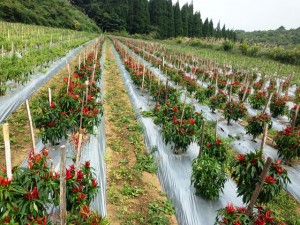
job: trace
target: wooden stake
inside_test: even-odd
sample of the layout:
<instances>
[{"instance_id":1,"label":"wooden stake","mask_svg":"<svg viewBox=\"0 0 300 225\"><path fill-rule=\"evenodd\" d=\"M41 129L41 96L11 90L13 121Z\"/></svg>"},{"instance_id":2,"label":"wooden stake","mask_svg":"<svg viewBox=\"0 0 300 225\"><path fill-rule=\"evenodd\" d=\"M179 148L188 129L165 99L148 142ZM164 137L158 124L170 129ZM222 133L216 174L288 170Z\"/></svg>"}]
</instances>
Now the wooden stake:
<instances>
[{"instance_id":1,"label":"wooden stake","mask_svg":"<svg viewBox=\"0 0 300 225\"><path fill-rule=\"evenodd\" d=\"M229 98L229 102L231 102L232 96L232 84L230 85Z\"/></svg>"},{"instance_id":2,"label":"wooden stake","mask_svg":"<svg viewBox=\"0 0 300 225\"><path fill-rule=\"evenodd\" d=\"M141 86L142 90L142 97L144 93L144 87L145 73L145 65L143 68L142 82L142 88Z\"/></svg>"},{"instance_id":3,"label":"wooden stake","mask_svg":"<svg viewBox=\"0 0 300 225\"><path fill-rule=\"evenodd\" d=\"M230 81L226 80L226 84L224 90L226 90L228 88L229 82Z\"/></svg>"},{"instance_id":4,"label":"wooden stake","mask_svg":"<svg viewBox=\"0 0 300 225\"><path fill-rule=\"evenodd\" d=\"M86 64L86 51L84 51L84 56L83 61L85 67Z\"/></svg>"},{"instance_id":5,"label":"wooden stake","mask_svg":"<svg viewBox=\"0 0 300 225\"><path fill-rule=\"evenodd\" d=\"M262 152L264 149L267 136L268 130L268 125L270 125L266 122L265 121L263 135L260 149L261 149Z\"/></svg>"},{"instance_id":6,"label":"wooden stake","mask_svg":"<svg viewBox=\"0 0 300 225\"><path fill-rule=\"evenodd\" d=\"M168 99L168 80L167 78L166 85L166 89L165 102L166 103Z\"/></svg>"},{"instance_id":7,"label":"wooden stake","mask_svg":"<svg viewBox=\"0 0 300 225\"><path fill-rule=\"evenodd\" d=\"M218 119L216 120L215 131L215 140L217 140L217 135L218 123Z\"/></svg>"},{"instance_id":8,"label":"wooden stake","mask_svg":"<svg viewBox=\"0 0 300 225\"><path fill-rule=\"evenodd\" d=\"M34 155L36 154L36 150L35 141L34 132L32 120L30 110L28 99L27 98L25 102L26 106L27 114L29 122L30 129L30 133L32 142L32 147Z\"/></svg>"},{"instance_id":9,"label":"wooden stake","mask_svg":"<svg viewBox=\"0 0 300 225\"><path fill-rule=\"evenodd\" d=\"M202 132L201 136L200 145L198 157L200 157L203 147L204 137L204 131L205 125L205 121L203 118L202 125Z\"/></svg>"},{"instance_id":10,"label":"wooden stake","mask_svg":"<svg viewBox=\"0 0 300 225\"><path fill-rule=\"evenodd\" d=\"M95 75L96 65L96 64L93 65L93 69L91 79L91 83L90 81L91 85L90 83L91 86L94 82L95 77L94 79Z\"/></svg>"},{"instance_id":11,"label":"wooden stake","mask_svg":"<svg viewBox=\"0 0 300 225\"><path fill-rule=\"evenodd\" d=\"M245 91L242 98L242 102L244 102L246 97L249 86L250 80L248 79L246 84Z\"/></svg>"},{"instance_id":12,"label":"wooden stake","mask_svg":"<svg viewBox=\"0 0 300 225\"><path fill-rule=\"evenodd\" d=\"M184 115L186 104L187 92L186 90L185 95L184 102L182 114L181 116L180 127L182 126L182 123Z\"/></svg>"},{"instance_id":13,"label":"wooden stake","mask_svg":"<svg viewBox=\"0 0 300 225\"><path fill-rule=\"evenodd\" d=\"M80 161L81 149L82 142L83 136L80 132L79 137L78 146L76 154L76 158L75 165L76 171L78 170Z\"/></svg>"},{"instance_id":14,"label":"wooden stake","mask_svg":"<svg viewBox=\"0 0 300 225\"><path fill-rule=\"evenodd\" d=\"M268 99L264 109L263 109L262 113L266 113L265 112L270 102L273 95L273 93L270 93L270 95Z\"/></svg>"},{"instance_id":15,"label":"wooden stake","mask_svg":"<svg viewBox=\"0 0 300 225\"><path fill-rule=\"evenodd\" d=\"M8 123L4 123L6 124L3 124L3 136L5 148L5 152L6 168L7 176L8 180L12 180L12 173L11 156L10 142L9 135L9 127Z\"/></svg>"},{"instance_id":16,"label":"wooden stake","mask_svg":"<svg viewBox=\"0 0 300 225\"><path fill-rule=\"evenodd\" d=\"M250 216L252 212L256 201L258 197L265 180L266 177L269 169L271 165L272 161L272 160L269 156L264 166L259 180L253 193L252 194L251 199L246 211L246 215Z\"/></svg>"},{"instance_id":17,"label":"wooden stake","mask_svg":"<svg viewBox=\"0 0 300 225\"><path fill-rule=\"evenodd\" d=\"M282 91L283 83L285 81L281 81L277 92L277 95L280 96Z\"/></svg>"},{"instance_id":18,"label":"wooden stake","mask_svg":"<svg viewBox=\"0 0 300 225\"><path fill-rule=\"evenodd\" d=\"M299 103L296 108L295 113L293 116L291 127L292 128L292 132L294 132L295 127L297 118L298 116L300 105Z\"/></svg>"},{"instance_id":19,"label":"wooden stake","mask_svg":"<svg viewBox=\"0 0 300 225\"><path fill-rule=\"evenodd\" d=\"M148 104L150 104L151 88L152 86L152 82L151 71L149 74L150 83L149 84L149 89L148 100Z\"/></svg>"},{"instance_id":20,"label":"wooden stake","mask_svg":"<svg viewBox=\"0 0 300 225\"><path fill-rule=\"evenodd\" d=\"M80 119L80 125L79 128L81 132L82 129L82 125L83 115L84 101L84 93L83 91L82 102L81 108Z\"/></svg>"},{"instance_id":21,"label":"wooden stake","mask_svg":"<svg viewBox=\"0 0 300 225\"><path fill-rule=\"evenodd\" d=\"M67 88L67 92L68 94L69 90L71 75L70 66L68 62L67 64L68 76Z\"/></svg>"},{"instance_id":22,"label":"wooden stake","mask_svg":"<svg viewBox=\"0 0 300 225\"><path fill-rule=\"evenodd\" d=\"M215 90L215 96L217 94L218 90L218 73L216 77Z\"/></svg>"},{"instance_id":23,"label":"wooden stake","mask_svg":"<svg viewBox=\"0 0 300 225\"><path fill-rule=\"evenodd\" d=\"M87 80L85 81L86 89L86 97L85 101L87 104L88 100L88 96L89 86L89 81Z\"/></svg>"},{"instance_id":24,"label":"wooden stake","mask_svg":"<svg viewBox=\"0 0 300 225\"><path fill-rule=\"evenodd\" d=\"M61 149L60 156L60 225L66 225L66 218L67 214L66 207L66 150L64 145L59 149Z\"/></svg>"},{"instance_id":25,"label":"wooden stake","mask_svg":"<svg viewBox=\"0 0 300 225\"><path fill-rule=\"evenodd\" d=\"M81 58L80 54L79 56L78 61L78 70L80 70Z\"/></svg>"},{"instance_id":26,"label":"wooden stake","mask_svg":"<svg viewBox=\"0 0 300 225\"><path fill-rule=\"evenodd\" d=\"M51 88L48 88L48 92L49 102L49 106L51 106L52 100Z\"/></svg>"}]
</instances>

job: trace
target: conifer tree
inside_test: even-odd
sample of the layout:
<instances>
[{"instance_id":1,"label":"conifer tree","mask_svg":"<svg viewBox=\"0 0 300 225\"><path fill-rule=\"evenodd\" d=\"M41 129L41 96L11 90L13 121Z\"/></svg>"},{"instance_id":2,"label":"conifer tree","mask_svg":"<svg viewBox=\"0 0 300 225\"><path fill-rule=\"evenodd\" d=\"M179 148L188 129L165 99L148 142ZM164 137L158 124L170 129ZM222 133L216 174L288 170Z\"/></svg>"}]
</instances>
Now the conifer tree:
<instances>
[{"instance_id":1,"label":"conifer tree","mask_svg":"<svg viewBox=\"0 0 300 225\"><path fill-rule=\"evenodd\" d=\"M183 36L188 37L188 17L189 19L188 10L188 3L187 3L184 5L183 6L181 10L182 25L183 29Z\"/></svg>"},{"instance_id":2,"label":"conifer tree","mask_svg":"<svg viewBox=\"0 0 300 225\"><path fill-rule=\"evenodd\" d=\"M181 13L179 2L179 0L177 0L176 4L174 6L174 35L175 37L182 36L183 34L183 29L182 25L183 26L182 22Z\"/></svg>"}]
</instances>

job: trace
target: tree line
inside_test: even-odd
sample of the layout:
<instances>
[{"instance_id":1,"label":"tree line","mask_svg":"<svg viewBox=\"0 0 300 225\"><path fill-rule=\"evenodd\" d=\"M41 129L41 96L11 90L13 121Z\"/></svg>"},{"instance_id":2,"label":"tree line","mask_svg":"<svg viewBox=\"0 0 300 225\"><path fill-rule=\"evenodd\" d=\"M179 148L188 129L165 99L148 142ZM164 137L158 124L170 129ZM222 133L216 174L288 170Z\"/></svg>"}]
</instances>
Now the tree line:
<instances>
[{"instance_id":1,"label":"tree line","mask_svg":"<svg viewBox=\"0 0 300 225\"><path fill-rule=\"evenodd\" d=\"M297 45L299 45L300 47L300 28L287 30L282 26L279 27L279 28L275 30L259 31L247 32L240 30L236 31L238 40L242 42L246 42L253 45L253 44L258 43L270 45L290 46L293 47Z\"/></svg>"},{"instance_id":2,"label":"tree line","mask_svg":"<svg viewBox=\"0 0 300 225\"><path fill-rule=\"evenodd\" d=\"M187 3L180 7L179 2L173 4L172 0L91 0L70 0L71 3L76 6L93 19L102 30L109 32L125 30L131 34L139 33L140 34L148 34L158 38L166 38L182 36L187 37L194 37L198 38L203 37L210 37L223 38L232 40L236 40L236 33L232 30L228 29L224 24L221 29L220 21L215 27L212 20L212 19L207 18L203 21L199 11L194 11L193 2L189 4Z\"/></svg>"}]
</instances>

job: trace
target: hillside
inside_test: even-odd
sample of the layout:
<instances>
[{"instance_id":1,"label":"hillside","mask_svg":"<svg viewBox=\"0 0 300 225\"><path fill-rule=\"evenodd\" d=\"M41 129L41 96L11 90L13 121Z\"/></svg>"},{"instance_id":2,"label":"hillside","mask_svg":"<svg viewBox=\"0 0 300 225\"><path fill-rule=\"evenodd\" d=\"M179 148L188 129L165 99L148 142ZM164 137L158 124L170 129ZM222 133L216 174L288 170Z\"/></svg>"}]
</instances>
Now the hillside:
<instances>
[{"instance_id":1,"label":"hillside","mask_svg":"<svg viewBox=\"0 0 300 225\"><path fill-rule=\"evenodd\" d=\"M275 30L259 31L247 32L240 30L236 31L238 40L250 43L250 44L257 43L262 43L278 45L285 45L285 46L289 45L291 46L300 44L300 28L287 30L282 26Z\"/></svg>"},{"instance_id":2,"label":"hillside","mask_svg":"<svg viewBox=\"0 0 300 225\"><path fill-rule=\"evenodd\" d=\"M71 5L68 1L64 0L53 0L49 1L31 0L14 0L10 1L0 1L0 20L11 22L19 22L28 24L32 24L64 28L86 31L99 32L100 30L93 20L89 18L83 13Z\"/></svg>"}]
</instances>

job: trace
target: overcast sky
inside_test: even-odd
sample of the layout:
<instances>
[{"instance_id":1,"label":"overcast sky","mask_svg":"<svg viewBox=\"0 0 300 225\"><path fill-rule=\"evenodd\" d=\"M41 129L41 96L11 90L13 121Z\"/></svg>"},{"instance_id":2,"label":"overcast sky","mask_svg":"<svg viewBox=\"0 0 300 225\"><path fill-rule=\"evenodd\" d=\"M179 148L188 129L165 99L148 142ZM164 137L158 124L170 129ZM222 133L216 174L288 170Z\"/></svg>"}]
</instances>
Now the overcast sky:
<instances>
[{"instance_id":1,"label":"overcast sky","mask_svg":"<svg viewBox=\"0 0 300 225\"><path fill-rule=\"evenodd\" d=\"M194 0L194 10L200 11L202 19L203 21L207 17L213 20L215 27L220 19L221 25L225 24L226 28L235 29L235 30L240 29L248 31L276 29L282 25L287 29L300 27L300 0ZM181 6L187 2L190 4L191 0L179 0Z\"/></svg>"}]
</instances>

